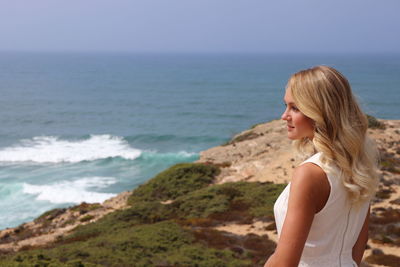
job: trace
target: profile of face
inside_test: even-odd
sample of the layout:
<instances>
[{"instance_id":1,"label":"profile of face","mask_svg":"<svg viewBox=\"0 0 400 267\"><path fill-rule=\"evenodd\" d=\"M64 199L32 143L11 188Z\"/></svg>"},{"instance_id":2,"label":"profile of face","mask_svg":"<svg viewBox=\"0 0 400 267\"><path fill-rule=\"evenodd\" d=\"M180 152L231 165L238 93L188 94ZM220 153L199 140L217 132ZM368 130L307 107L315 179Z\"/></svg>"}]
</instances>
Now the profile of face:
<instances>
[{"instance_id":1,"label":"profile of face","mask_svg":"<svg viewBox=\"0 0 400 267\"><path fill-rule=\"evenodd\" d=\"M312 140L314 133L314 124L313 120L301 113L294 102L292 95L289 89L285 92L284 100L286 108L283 114L282 114L281 118L287 122L287 131L289 139L294 140L301 139L307 137Z\"/></svg>"}]
</instances>

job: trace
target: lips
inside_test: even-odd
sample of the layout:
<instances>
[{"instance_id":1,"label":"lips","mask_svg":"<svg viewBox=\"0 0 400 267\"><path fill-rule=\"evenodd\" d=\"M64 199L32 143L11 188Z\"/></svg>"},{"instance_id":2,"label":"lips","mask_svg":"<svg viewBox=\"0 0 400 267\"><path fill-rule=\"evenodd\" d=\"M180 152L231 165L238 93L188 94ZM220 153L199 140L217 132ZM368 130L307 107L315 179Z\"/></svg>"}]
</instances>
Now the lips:
<instances>
[{"instance_id":1,"label":"lips","mask_svg":"<svg viewBox=\"0 0 400 267\"><path fill-rule=\"evenodd\" d=\"M288 131L292 131L295 127L288 125L287 124L287 129Z\"/></svg>"}]
</instances>

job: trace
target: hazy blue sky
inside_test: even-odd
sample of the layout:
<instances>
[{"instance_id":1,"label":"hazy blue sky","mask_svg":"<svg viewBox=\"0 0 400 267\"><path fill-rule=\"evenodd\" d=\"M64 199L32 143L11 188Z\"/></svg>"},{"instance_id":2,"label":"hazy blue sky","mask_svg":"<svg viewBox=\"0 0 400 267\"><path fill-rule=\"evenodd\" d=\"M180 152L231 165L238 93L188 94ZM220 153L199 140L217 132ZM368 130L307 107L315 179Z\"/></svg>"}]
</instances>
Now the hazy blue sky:
<instances>
[{"instance_id":1,"label":"hazy blue sky","mask_svg":"<svg viewBox=\"0 0 400 267\"><path fill-rule=\"evenodd\" d=\"M227 0L59 0L1 0L0 5L0 50L55 51L103 51L162 52L400 52L400 0Z\"/></svg>"}]
</instances>

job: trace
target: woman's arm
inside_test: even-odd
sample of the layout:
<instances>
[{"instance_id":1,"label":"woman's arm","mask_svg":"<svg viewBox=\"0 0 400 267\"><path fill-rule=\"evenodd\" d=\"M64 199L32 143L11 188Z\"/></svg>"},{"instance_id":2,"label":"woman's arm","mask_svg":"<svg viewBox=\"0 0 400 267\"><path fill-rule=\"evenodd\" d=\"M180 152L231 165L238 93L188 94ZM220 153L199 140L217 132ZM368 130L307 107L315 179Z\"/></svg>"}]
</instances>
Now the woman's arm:
<instances>
[{"instance_id":1,"label":"woman's arm","mask_svg":"<svg viewBox=\"0 0 400 267\"><path fill-rule=\"evenodd\" d=\"M357 240L352 250L352 256L354 260L357 264L359 266L363 257L363 256L366 246L368 239L368 235L369 221L370 213L369 209L365 219L365 220Z\"/></svg>"},{"instance_id":2,"label":"woman's arm","mask_svg":"<svg viewBox=\"0 0 400 267\"><path fill-rule=\"evenodd\" d=\"M296 168L292 178L287 212L275 253L268 259L264 267L290 267L298 266L307 237L313 221L314 215L323 208L329 196L330 186L325 173L319 166L311 163L307 163Z\"/></svg>"}]
</instances>

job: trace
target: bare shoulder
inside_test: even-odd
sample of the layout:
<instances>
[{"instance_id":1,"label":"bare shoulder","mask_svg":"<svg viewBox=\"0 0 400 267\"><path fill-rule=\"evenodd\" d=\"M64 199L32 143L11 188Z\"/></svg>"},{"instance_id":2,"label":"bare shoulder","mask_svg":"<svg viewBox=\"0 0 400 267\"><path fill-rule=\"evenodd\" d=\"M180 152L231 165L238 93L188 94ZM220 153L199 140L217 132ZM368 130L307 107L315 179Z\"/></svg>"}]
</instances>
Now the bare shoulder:
<instances>
[{"instance_id":1,"label":"bare shoulder","mask_svg":"<svg viewBox=\"0 0 400 267\"><path fill-rule=\"evenodd\" d=\"M296 168L293 174L291 185L291 194L293 193L297 195L301 198L306 199L306 198L310 201L315 205L315 212L319 212L325 205L328 199L330 192L330 185L326 174L322 168L315 164L311 163L306 163L301 165Z\"/></svg>"},{"instance_id":2,"label":"bare shoulder","mask_svg":"<svg viewBox=\"0 0 400 267\"><path fill-rule=\"evenodd\" d=\"M292 184L300 184L306 187L319 188L319 186L329 184L326 174L322 168L315 164L308 162L297 167L294 171L292 180Z\"/></svg>"}]
</instances>

